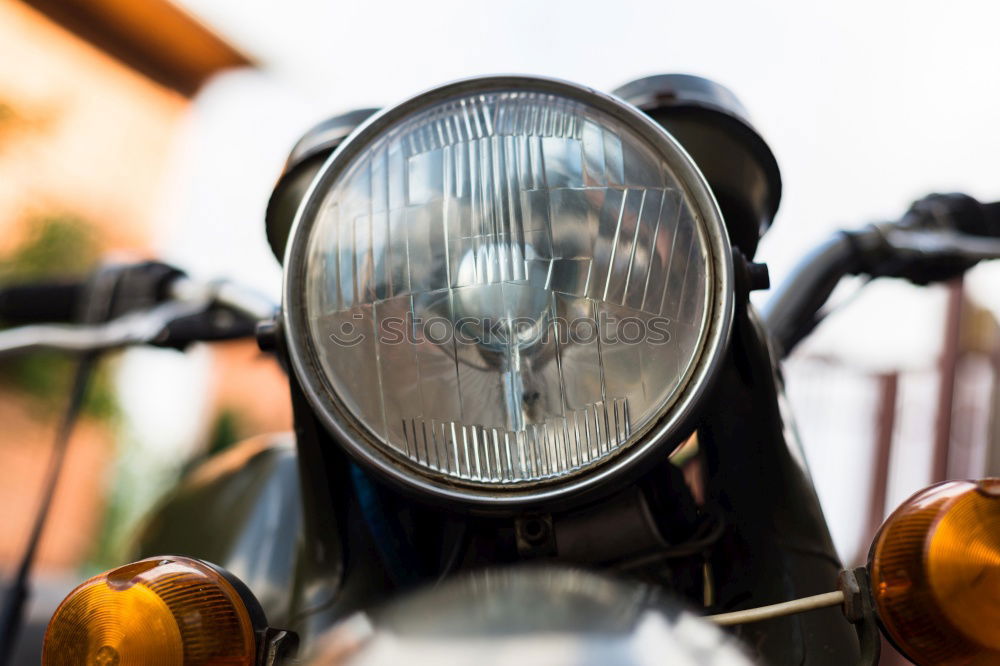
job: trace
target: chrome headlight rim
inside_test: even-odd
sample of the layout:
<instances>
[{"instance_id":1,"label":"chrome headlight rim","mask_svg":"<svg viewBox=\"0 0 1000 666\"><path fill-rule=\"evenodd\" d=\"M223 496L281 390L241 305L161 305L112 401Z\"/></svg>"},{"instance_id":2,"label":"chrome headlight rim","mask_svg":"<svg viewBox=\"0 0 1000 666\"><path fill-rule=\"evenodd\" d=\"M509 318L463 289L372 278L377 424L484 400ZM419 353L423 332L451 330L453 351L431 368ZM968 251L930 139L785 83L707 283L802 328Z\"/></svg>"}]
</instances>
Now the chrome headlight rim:
<instances>
[{"instance_id":1,"label":"chrome headlight rim","mask_svg":"<svg viewBox=\"0 0 1000 666\"><path fill-rule=\"evenodd\" d=\"M521 507L560 501L619 485L612 482L630 478L659 451L666 457L666 447L679 445L692 428L697 409L724 358L731 332L735 301L732 252L720 209L705 179L689 155L673 137L640 110L618 98L582 85L554 78L520 75L470 77L430 89L376 114L357 128L326 161L305 194L291 229L285 253L282 316L284 338L291 364L302 390L321 423L357 462L404 490L414 491L418 496L476 508ZM308 332L305 302L305 268L308 244L324 198L320 197L370 144L386 131L412 115L453 97L513 90L561 95L599 111L626 125L668 161L693 209L709 250L710 306L708 329L695 359L677 390L675 399L663 407L663 414L636 441L595 467L564 477L514 485L468 483L414 467L384 449L339 400L322 367Z\"/></svg>"}]
</instances>

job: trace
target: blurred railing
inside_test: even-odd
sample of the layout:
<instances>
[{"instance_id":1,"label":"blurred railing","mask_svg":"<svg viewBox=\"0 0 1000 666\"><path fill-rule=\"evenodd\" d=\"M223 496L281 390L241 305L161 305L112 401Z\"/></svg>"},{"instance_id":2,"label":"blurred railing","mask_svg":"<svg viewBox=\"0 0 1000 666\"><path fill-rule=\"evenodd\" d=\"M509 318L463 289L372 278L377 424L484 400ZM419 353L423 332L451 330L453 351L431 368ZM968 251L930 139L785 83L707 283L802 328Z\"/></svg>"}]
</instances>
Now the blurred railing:
<instances>
[{"instance_id":1,"label":"blurred railing","mask_svg":"<svg viewBox=\"0 0 1000 666\"><path fill-rule=\"evenodd\" d=\"M970 305L965 299L961 281L950 283L941 354L925 368L874 372L850 366L845 360L813 355L792 356L784 366L788 394L814 479L842 559L847 565L864 563L871 540L887 514L916 490L940 480L1000 475L1000 336L995 318L987 311ZM909 663L887 645L881 663L886 666Z\"/></svg>"}]
</instances>

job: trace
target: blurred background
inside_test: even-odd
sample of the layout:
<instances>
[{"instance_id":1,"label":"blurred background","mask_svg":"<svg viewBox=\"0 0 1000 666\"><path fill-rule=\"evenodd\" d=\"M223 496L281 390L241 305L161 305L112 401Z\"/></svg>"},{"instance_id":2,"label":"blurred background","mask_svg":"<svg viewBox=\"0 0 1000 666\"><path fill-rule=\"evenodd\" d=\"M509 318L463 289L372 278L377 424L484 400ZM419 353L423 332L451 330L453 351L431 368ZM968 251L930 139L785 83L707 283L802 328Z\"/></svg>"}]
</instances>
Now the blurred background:
<instances>
[{"instance_id":1,"label":"blurred background","mask_svg":"<svg viewBox=\"0 0 1000 666\"><path fill-rule=\"evenodd\" d=\"M784 181L782 210L758 252L777 283L807 250L837 228L899 217L911 201L933 191L962 191L984 200L999 200L1000 41L995 38L1000 5L978 2L794 2L565 1L509 0L504 3L305 0L0 0L0 281L88 271L101 258L157 257L203 278L228 277L277 297L281 272L265 243L263 218L267 198L292 144L311 125L337 112L387 104L453 78L503 71L563 77L607 91L644 74L682 72L706 76L729 86L743 101L778 158ZM1000 474L998 407L1000 266L983 264L956 285L920 289L892 281L846 283L835 295L836 311L785 366L790 401L838 548L847 564L861 560L874 529L894 504L935 479ZM133 350L105 361L86 404L38 559L40 609L48 596L58 599L81 575L119 563L136 524L183 468L249 434L290 428L290 411L282 374L252 343L177 351ZM59 357L37 356L0 365L0 573L6 576L24 547L54 429L68 387L67 364Z\"/></svg>"}]
</instances>

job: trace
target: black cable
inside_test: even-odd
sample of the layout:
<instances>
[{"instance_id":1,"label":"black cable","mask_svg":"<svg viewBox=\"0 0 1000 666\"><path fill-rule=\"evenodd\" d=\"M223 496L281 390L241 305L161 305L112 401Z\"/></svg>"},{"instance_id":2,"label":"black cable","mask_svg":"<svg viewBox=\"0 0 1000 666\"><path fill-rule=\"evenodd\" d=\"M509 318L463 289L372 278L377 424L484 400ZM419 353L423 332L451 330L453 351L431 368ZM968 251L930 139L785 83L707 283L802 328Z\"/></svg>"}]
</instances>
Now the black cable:
<instances>
[{"instance_id":1,"label":"black cable","mask_svg":"<svg viewBox=\"0 0 1000 666\"><path fill-rule=\"evenodd\" d=\"M29 582L32 567L65 461L71 433L79 415L88 384L97 359L96 354L87 354L81 357L74 374L69 400L57 432L46 475L41 502L25 549L13 580L4 598L0 622L0 666L9 666L13 649L18 638L23 620L23 613L29 593Z\"/></svg>"},{"instance_id":2,"label":"black cable","mask_svg":"<svg viewBox=\"0 0 1000 666\"><path fill-rule=\"evenodd\" d=\"M684 558L702 554L711 548L723 534L725 527L725 522L720 515L714 512L710 512L705 515L705 519L692 536L687 540L678 544L670 546L656 552L626 559L618 562L614 567L623 571L630 571L661 563L671 559Z\"/></svg>"},{"instance_id":3,"label":"black cable","mask_svg":"<svg viewBox=\"0 0 1000 666\"><path fill-rule=\"evenodd\" d=\"M467 523L463 521L455 524L455 528L456 532L453 545L441 568L440 572L434 586L439 585L456 570L464 555L469 541L469 528Z\"/></svg>"}]
</instances>

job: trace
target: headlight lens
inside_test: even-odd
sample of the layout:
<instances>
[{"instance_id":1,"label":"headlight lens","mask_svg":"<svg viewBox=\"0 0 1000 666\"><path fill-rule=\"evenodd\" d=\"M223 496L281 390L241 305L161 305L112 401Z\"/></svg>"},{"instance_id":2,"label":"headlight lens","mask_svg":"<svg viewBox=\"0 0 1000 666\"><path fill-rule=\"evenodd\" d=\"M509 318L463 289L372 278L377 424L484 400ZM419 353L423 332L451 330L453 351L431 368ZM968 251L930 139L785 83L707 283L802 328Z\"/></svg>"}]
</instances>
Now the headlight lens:
<instances>
[{"instance_id":1,"label":"headlight lens","mask_svg":"<svg viewBox=\"0 0 1000 666\"><path fill-rule=\"evenodd\" d=\"M302 208L287 266L286 293L293 352L308 377L318 375L321 410L340 424L344 418L363 435L362 452L425 477L471 487L528 487L584 474L631 448L667 414L684 393L707 348L718 346L728 301L719 283L728 267L727 249L714 203L689 159L664 132L622 103L567 84L536 79L469 81L434 91L384 114L331 159Z\"/></svg>"}]
</instances>

